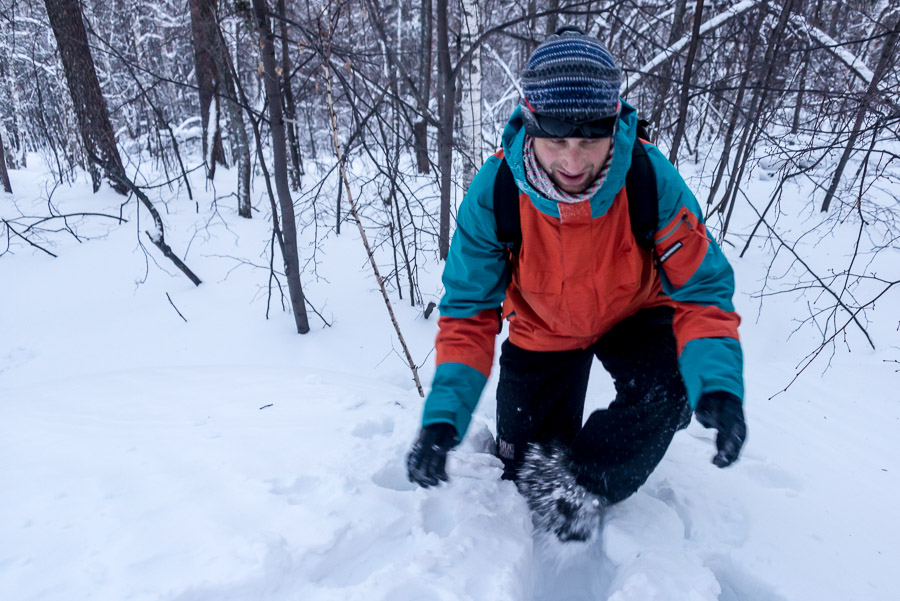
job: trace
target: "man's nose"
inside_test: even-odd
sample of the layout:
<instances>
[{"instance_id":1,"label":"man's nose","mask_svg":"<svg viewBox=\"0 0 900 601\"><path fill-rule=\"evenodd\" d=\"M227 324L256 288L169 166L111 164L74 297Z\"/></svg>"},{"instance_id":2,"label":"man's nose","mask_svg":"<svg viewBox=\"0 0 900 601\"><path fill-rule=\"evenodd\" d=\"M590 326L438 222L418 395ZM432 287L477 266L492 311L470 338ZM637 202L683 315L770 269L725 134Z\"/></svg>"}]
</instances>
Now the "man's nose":
<instances>
[{"instance_id":1,"label":"man's nose","mask_svg":"<svg viewBox=\"0 0 900 601\"><path fill-rule=\"evenodd\" d=\"M563 164L565 169L571 172L580 171L583 164L582 158L576 145L567 145L562 154Z\"/></svg>"}]
</instances>

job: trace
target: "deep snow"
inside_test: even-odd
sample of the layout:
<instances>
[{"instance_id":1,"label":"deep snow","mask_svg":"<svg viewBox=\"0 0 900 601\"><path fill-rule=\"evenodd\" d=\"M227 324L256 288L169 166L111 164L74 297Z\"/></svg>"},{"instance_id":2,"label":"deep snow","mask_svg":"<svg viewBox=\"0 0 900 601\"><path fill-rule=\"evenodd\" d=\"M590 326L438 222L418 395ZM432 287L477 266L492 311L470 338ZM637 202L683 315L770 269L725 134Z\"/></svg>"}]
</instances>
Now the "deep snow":
<instances>
[{"instance_id":1,"label":"deep snow","mask_svg":"<svg viewBox=\"0 0 900 601\"><path fill-rule=\"evenodd\" d=\"M264 201L253 221L242 220L220 199L217 212L199 174L200 215L184 197L168 203L166 218L172 246L205 281L196 289L151 248L149 265L139 244L133 202L126 207L126 226L95 218L78 223L78 232L95 237L80 243L66 234L49 235L57 260L13 240L13 251L0 259L0 600L438 600L668 600L839 601L893 599L900 581L900 523L897 519L900 407L896 391L897 324L871 323L880 351L838 349L828 372L817 362L786 392L772 397L792 379L797 363L815 344L817 332L808 327L790 336L807 307L796 295L755 299L768 263L763 249L743 260L725 248L736 269L746 362L748 442L738 465L721 471L710 464L714 436L695 423L677 435L665 459L640 492L607 512L601 534L589 544L562 544L532 532L528 510L512 484L499 480L500 464L490 453L495 371L468 437L449 463L451 482L437 489L418 490L406 481L403 460L416 432L421 406L354 230L321 241L318 278L305 274L305 290L332 327L311 316L314 331L301 338L276 300L270 321L264 320L266 272L238 261L262 264L268 237ZM394 295L395 308L425 384L430 381L435 323ZM0 217L41 212L47 174L38 168L11 172L15 197L0 196ZM95 196L84 183L56 190L54 200L63 209L117 212L121 199L106 190ZM601 407L612 399L611 381L596 365L588 395L588 406ZM438 267L431 262L423 290L433 301L439 297ZM759 180L749 195L764 204L767 181ZM224 190L234 174L221 171L218 186ZM176 315L166 292L188 321Z\"/></svg>"}]
</instances>

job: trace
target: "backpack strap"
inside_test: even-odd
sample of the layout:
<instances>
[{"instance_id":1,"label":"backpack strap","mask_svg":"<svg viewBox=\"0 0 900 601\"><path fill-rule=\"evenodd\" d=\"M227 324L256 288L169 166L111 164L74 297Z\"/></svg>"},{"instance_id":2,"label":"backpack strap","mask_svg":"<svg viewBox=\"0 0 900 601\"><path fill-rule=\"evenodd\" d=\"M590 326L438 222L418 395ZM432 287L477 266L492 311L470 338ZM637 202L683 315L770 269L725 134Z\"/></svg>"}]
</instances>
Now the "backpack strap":
<instances>
[{"instance_id":1,"label":"backpack strap","mask_svg":"<svg viewBox=\"0 0 900 601\"><path fill-rule=\"evenodd\" d=\"M635 139L632 151L632 162L626 177L626 190L632 231L639 246L652 252L654 248L654 238L658 225L659 208L655 173L644 145L639 139Z\"/></svg>"},{"instance_id":2,"label":"backpack strap","mask_svg":"<svg viewBox=\"0 0 900 601\"><path fill-rule=\"evenodd\" d=\"M629 213L632 231L639 246L652 252L654 248L654 238L658 225L659 208L655 172L643 143L636 139L632 149L632 164L626 176L626 190L629 206ZM509 250L508 260L514 259L518 254L522 239L521 220L519 208L519 190L505 157L500 163L494 185L493 203L499 241L507 246Z\"/></svg>"},{"instance_id":3,"label":"backpack strap","mask_svg":"<svg viewBox=\"0 0 900 601\"><path fill-rule=\"evenodd\" d=\"M521 220L519 204L520 193L511 170L505 158L501 162L494 182L493 201L495 218L497 226L498 240L510 249L511 258L517 256L522 239Z\"/></svg>"},{"instance_id":4,"label":"backpack strap","mask_svg":"<svg viewBox=\"0 0 900 601\"><path fill-rule=\"evenodd\" d=\"M645 140L650 140L651 138L648 132L649 132L650 122L645 119L640 119L637 121L636 132L636 137Z\"/></svg>"}]
</instances>

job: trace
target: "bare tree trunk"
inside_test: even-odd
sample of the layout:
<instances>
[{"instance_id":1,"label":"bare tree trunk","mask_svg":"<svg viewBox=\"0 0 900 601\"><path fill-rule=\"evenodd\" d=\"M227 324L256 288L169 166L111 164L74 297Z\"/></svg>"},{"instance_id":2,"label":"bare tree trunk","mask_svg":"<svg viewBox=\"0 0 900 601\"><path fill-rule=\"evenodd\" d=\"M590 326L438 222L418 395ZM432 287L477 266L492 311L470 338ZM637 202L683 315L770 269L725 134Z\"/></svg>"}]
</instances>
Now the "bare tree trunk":
<instances>
[{"instance_id":1,"label":"bare tree trunk","mask_svg":"<svg viewBox=\"0 0 900 601\"><path fill-rule=\"evenodd\" d=\"M220 108L218 98L220 91L220 75L215 55L218 45L217 25L215 16L217 0L189 0L191 19L192 41L194 52L195 71L198 85L202 129L204 158L207 162L208 178L213 180L217 163L226 165L219 118Z\"/></svg>"},{"instance_id":2,"label":"bare tree trunk","mask_svg":"<svg viewBox=\"0 0 900 601\"><path fill-rule=\"evenodd\" d=\"M834 174L832 181L822 205L821 212L827 212L836 191L844 170L860 134L870 104L877 93L877 85L889 70L894 58L894 51L900 31L900 18L898 18L883 44L880 57L871 81L860 102L848 141ZM874 137L877 132L873 132Z\"/></svg>"},{"instance_id":3,"label":"bare tree trunk","mask_svg":"<svg viewBox=\"0 0 900 601\"><path fill-rule=\"evenodd\" d=\"M451 63L448 26L449 16L447 0L437 0L438 63L439 67L440 109L440 124L438 142L438 163L441 174L440 187L441 195L439 225L439 255L441 260L446 260L449 252L450 236L450 211L452 198L452 178L453 124L455 108L455 84L454 73Z\"/></svg>"},{"instance_id":4,"label":"bare tree trunk","mask_svg":"<svg viewBox=\"0 0 900 601\"><path fill-rule=\"evenodd\" d=\"M799 89L797 94L792 123L791 134L796 135L799 131L801 115L803 109L803 105L806 85L806 80L809 63L809 52L806 50L803 60L799 76Z\"/></svg>"},{"instance_id":5,"label":"bare tree trunk","mask_svg":"<svg viewBox=\"0 0 900 601\"><path fill-rule=\"evenodd\" d=\"M225 109L228 120L229 138L233 162L237 169L238 182L236 191L239 217L252 218L250 195L251 165L251 151L242 109L238 101L235 78L238 70L230 65L231 55L218 19L216 19L214 55L217 70L224 85L225 94L220 96L220 100Z\"/></svg>"},{"instance_id":6,"label":"bare tree trunk","mask_svg":"<svg viewBox=\"0 0 900 601\"><path fill-rule=\"evenodd\" d=\"M7 168L7 163L5 149L3 143L2 136L0 136L0 184L2 184L4 191L11 194L12 190Z\"/></svg>"},{"instance_id":7,"label":"bare tree trunk","mask_svg":"<svg viewBox=\"0 0 900 601\"><path fill-rule=\"evenodd\" d=\"M124 174L124 168L117 147L106 103L101 90L88 43L81 7L79 0L45 0L46 9L58 46L86 154L88 156L94 191L99 190L101 167L108 182L118 193L125 194L128 190L119 177Z\"/></svg>"},{"instance_id":8,"label":"bare tree trunk","mask_svg":"<svg viewBox=\"0 0 900 601\"><path fill-rule=\"evenodd\" d=\"M424 52L420 72L420 97L418 109L421 118L415 122L413 130L414 140L414 146L417 162L417 169L420 174L428 174L430 170L430 162L428 152L427 121L425 117L429 110L429 103L431 83L431 77L433 58L433 27L432 0L422 0L421 7L421 45Z\"/></svg>"},{"instance_id":9,"label":"bare tree trunk","mask_svg":"<svg viewBox=\"0 0 900 601\"><path fill-rule=\"evenodd\" d=\"M762 130L761 122L766 120L763 117L763 109L776 69L776 60L784 38L784 32L794 6L794 0L787 0L783 6L777 23L770 36L771 41L767 49L764 61L766 68L765 76L759 88L755 91L740 147L738 151L723 203L727 203L727 213L719 236L721 241L725 239L736 202L740 183L751 153Z\"/></svg>"},{"instance_id":10,"label":"bare tree trunk","mask_svg":"<svg viewBox=\"0 0 900 601\"><path fill-rule=\"evenodd\" d=\"M230 98L224 102L229 122L229 137L231 141L232 159L237 169L238 175L237 189L238 211L239 216L246 218L252 218L250 195L251 165L251 150L241 107L233 99L236 94L233 81L230 74L226 74L225 81L228 94Z\"/></svg>"},{"instance_id":11,"label":"bare tree trunk","mask_svg":"<svg viewBox=\"0 0 900 601\"><path fill-rule=\"evenodd\" d=\"M678 152L685 129L690 97L690 84L694 61L700 41L700 30L704 0L696 0L696 4L693 17L692 36L685 65L679 105L679 114L675 133L670 151L669 160L673 165L677 165Z\"/></svg>"},{"instance_id":12,"label":"bare tree trunk","mask_svg":"<svg viewBox=\"0 0 900 601\"><path fill-rule=\"evenodd\" d=\"M282 97L277 74L274 47L275 39L267 17L269 11L266 0L252 0L257 27L264 81L266 90L273 151L273 169L277 193L282 214L282 231L284 238L284 255L285 269L294 317L298 333L305 334L309 329L305 300L301 286L295 217L288 181L287 166L287 154L282 106Z\"/></svg>"},{"instance_id":13,"label":"bare tree trunk","mask_svg":"<svg viewBox=\"0 0 900 601\"><path fill-rule=\"evenodd\" d=\"M791 135L796 135L799 130L807 82L806 81L810 60L811 51L808 39L805 44L805 49L803 52L802 64L799 76L799 89L797 94L792 123ZM814 27L821 27L820 22L820 16L823 3L823 0L817 0L813 15L810 22Z\"/></svg>"},{"instance_id":14,"label":"bare tree trunk","mask_svg":"<svg viewBox=\"0 0 900 601\"><path fill-rule=\"evenodd\" d=\"M238 185L237 189L238 211L239 216L250 219L252 215L250 195L251 173L251 150L245 122L243 110L238 101L238 83L237 78L240 72L240 65L232 65L232 55L224 36L220 25L217 20L217 37L220 43L218 48L217 59L219 71L224 74L225 89L228 97L224 103L229 119L229 137L231 141L232 159L238 170ZM236 39L239 34L239 24L236 20L234 24L234 33Z\"/></svg>"},{"instance_id":15,"label":"bare tree trunk","mask_svg":"<svg viewBox=\"0 0 900 601\"><path fill-rule=\"evenodd\" d=\"M667 99L671 85L671 80L673 68L671 62L667 62L667 64L663 67L660 79L660 87L653 112L649 120L652 126L656 128L654 135L658 140L660 131L663 112L668 104ZM687 8L687 0L677 0L677 2L669 35L667 46L668 47L675 43L683 35L683 26L684 18Z\"/></svg>"},{"instance_id":16,"label":"bare tree trunk","mask_svg":"<svg viewBox=\"0 0 900 601\"><path fill-rule=\"evenodd\" d=\"M213 71L217 77L217 84L215 88L215 97L219 110L224 109L227 119L232 161L236 167L238 180L236 190L238 215L245 218L252 218L250 195L251 163L251 151L242 109L238 101L235 78L239 71L237 66L231 66L231 53L224 35L218 13L214 12L209 25L212 29L212 36L209 42L210 46L205 49L207 57L213 64Z\"/></svg>"},{"instance_id":17,"label":"bare tree trunk","mask_svg":"<svg viewBox=\"0 0 900 601\"><path fill-rule=\"evenodd\" d=\"M537 30L537 18L533 16L537 11L537 0L528 0L527 9L527 14L532 16L528 20L524 22L528 36L522 36L521 54L522 58L522 64L525 64L528 58L537 46L537 41L533 35Z\"/></svg>"},{"instance_id":18,"label":"bare tree trunk","mask_svg":"<svg viewBox=\"0 0 900 601\"><path fill-rule=\"evenodd\" d=\"M235 100L236 94L234 83L230 73L226 72L224 79L227 93L229 98L224 100L225 108L229 123L229 136L232 153L232 160L238 171L237 195L239 216L246 218L252 218L250 195L251 165L251 153L249 141L241 108Z\"/></svg>"},{"instance_id":19,"label":"bare tree trunk","mask_svg":"<svg viewBox=\"0 0 900 601\"><path fill-rule=\"evenodd\" d=\"M303 171L302 161L296 131L296 108L291 81L293 66L290 56L285 4L285 0L278 0L277 10L280 17L280 25L284 96L285 108L287 115L286 124L291 160L291 168L290 173L293 190L299 190Z\"/></svg>"},{"instance_id":20,"label":"bare tree trunk","mask_svg":"<svg viewBox=\"0 0 900 601\"><path fill-rule=\"evenodd\" d=\"M559 26L559 16L560 0L549 0L546 10L550 12L547 17L547 21L545 35L548 36L555 33Z\"/></svg>"},{"instance_id":21,"label":"bare tree trunk","mask_svg":"<svg viewBox=\"0 0 900 601\"><path fill-rule=\"evenodd\" d=\"M481 165L483 150L482 127L482 70L481 51L480 46L471 54L468 64L463 70L463 92L461 102L461 120L460 132L466 152L463 157L463 187L467 189ZM466 52L473 46L480 33L480 10L475 0L462 0L462 51Z\"/></svg>"},{"instance_id":22,"label":"bare tree trunk","mask_svg":"<svg viewBox=\"0 0 900 601\"><path fill-rule=\"evenodd\" d=\"M11 146L9 150L11 155L10 164L13 168L26 166L26 137L28 133L24 120L20 92L15 73L15 61L9 57L18 51L17 42L17 34L15 24L15 14L13 18L8 20L9 30L7 36L9 47L0 60L0 71L5 77L10 96L8 101L12 105L8 107L13 117L12 131L8 131L7 141ZM54 144L54 153L56 152Z\"/></svg>"},{"instance_id":23,"label":"bare tree trunk","mask_svg":"<svg viewBox=\"0 0 900 601\"><path fill-rule=\"evenodd\" d=\"M745 68L741 78L723 143L723 152L720 158L715 177L709 193L707 205L711 205L719 188L730 158L731 146L738 121L743 112L743 102L749 80L753 71L753 63L759 36L750 36L750 40L746 58L744 62ZM767 10L767 2L764 1L760 7L754 26L754 31L759 31L762 26Z\"/></svg>"}]
</instances>

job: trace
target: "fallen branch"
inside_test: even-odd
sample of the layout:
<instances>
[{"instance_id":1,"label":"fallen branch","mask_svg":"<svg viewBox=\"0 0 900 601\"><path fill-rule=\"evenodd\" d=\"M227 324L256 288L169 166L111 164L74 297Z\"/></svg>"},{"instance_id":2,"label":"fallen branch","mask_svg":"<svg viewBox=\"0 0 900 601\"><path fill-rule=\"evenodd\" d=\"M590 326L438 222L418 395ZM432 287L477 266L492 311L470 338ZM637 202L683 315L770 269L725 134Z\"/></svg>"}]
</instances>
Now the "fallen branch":
<instances>
[{"instance_id":1,"label":"fallen branch","mask_svg":"<svg viewBox=\"0 0 900 601\"><path fill-rule=\"evenodd\" d=\"M179 316L180 316L186 324L188 321L179 310L172 300L168 292L166 294L167 298Z\"/></svg>"},{"instance_id":2,"label":"fallen branch","mask_svg":"<svg viewBox=\"0 0 900 601\"><path fill-rule=\"evenodd\" d=\"M199 286L202 282L172 250L165 240L165 233L164 224L159 213L147 195L119 169L114 168L108 163L102 160L94 153L86 148L89 154L89 158L105 170L112 179L119 182L126 190L130 190L138 198L148 211L153 219L157 231L153 234L146 230L145 233L152 243L184 273L195 285Z\"/></svg>"},{"instance_id":3,"label":"fallen branch","mask_svg":"<svg viewBox=\"0 0 900 601\"><path fill-rule=\"evenodd\" d=\"M8 232L14 234L32 246L55 258L58 256L38 245L22 234L15 230L12 226L7 220L3 219L2 222L6 227Z\"/></svg>"}]
</instances>

